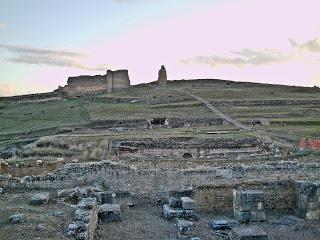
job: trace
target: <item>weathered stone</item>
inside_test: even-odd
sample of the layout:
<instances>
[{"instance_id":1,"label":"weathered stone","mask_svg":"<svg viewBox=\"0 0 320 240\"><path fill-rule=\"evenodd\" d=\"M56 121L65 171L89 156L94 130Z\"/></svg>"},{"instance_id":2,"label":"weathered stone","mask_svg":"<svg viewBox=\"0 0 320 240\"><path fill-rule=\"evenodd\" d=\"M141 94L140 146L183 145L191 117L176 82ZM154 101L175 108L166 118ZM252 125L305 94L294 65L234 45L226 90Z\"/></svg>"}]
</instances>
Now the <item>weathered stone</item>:
<instances>
[{"instance_id":1,"label":"weathered stone","mask_svg":"<svg viewBox=\"0 0 320 240\"><path fill-rule=\"evenodd\" d=\"M319 220L320 218L320 209L316 209L318 210L311 210L306 213L306 219L309 220Z\"/></svg>"},{"instance_id":2,"label":"weathered stone","mask_svg":"<svg viewBox=\"0 0 320 240\"><path fill-rule=\"evenodd\" d=\"M21 223L23 219L23 215L18 213L17 214L11 215L9 218L9 223L16 224Z\"/></svg>"},{"instance_id":3,"label":"weathered stone","mask_svg":"<svg viewBox=\"0 0 320 240\"><path fill-rule=\"evenodd\" d=\"M213 220L210 225L212 226L210 227L214 230L222 230L231 229L231 226L227 220Z\"/></svg>"},{"instance_id":4,"label":"weathered stone","mask_svg":"<svg viewBox=\"0 0 320 240\"><path fill-rule=\"evenodd\" d=\"M86 223L88 223L90 220L90 211L86 210L88 209L83 209L77 208L75 213L74 220L79 221Z\"/></svg>"},{"instance_id":5,"label":"weathered stone","mask_svg":"<svg viewBox=\"0 0 320 240\"><path fill-rule=\"evenodd\" d=\"M230 240L266 240L268 239L267 235L264 231L259 228L251 226L239 226L241 227L237 227L233 228L229 235Z\"/></svg>"},{"instance_id":6,"label":"weathered stone","mask_svg":"<svg viewBox=\"0 0 320 240\"><path fill-rule=\"evenodd\" d=\"M186 197L181 197L181 205L184 210L194 210L195 208L194 200L190 199L192 198Z\"/></svg>"},{"instance_id":7,"label":"weathered stone","mask_svg":"<svg viewBox=\"0 0 320 240\"><path fill-rule=\"evenodd\" d=\"M43 193L37 193L33 195L31 199L30 204L35 205L41 205L46 204L49 200L49 193L47 192Z\"/></svg>"},{"instance_id":8,"label":"weathered stone","mask_svg":"<svg viewBox=\"0 0 320 240\"><path fill-rule=\"evenodd\" d=\"M239 191L235 190L233 192L233 199L234 215L235 219L241 223L247 223L251 221L253 222L266 221L266 215L264 211L264 206L263 202L264 200L263 193L262 191L250 190L243 190Z\"/></svg>"},{"instance_id":9,"label":"weathered stone","mask_svg":"<svg viewBox=\"0 0 320 240\"><path fill-rule=\"evenodd\" d=\"M170 220L176 218L194 219L198 218L197 217L194 210L188 210L177 208L171 208L168 204L164 204L163 207L163 214L166 219Z\"/></svg>"},{"instance_id":10,"label":"weathered stone","mask_svg":"<svg viewBox=\"0 0 320 240\"><path fill-rule=\"evenodd\" d=\"M98 214L98 218L103 222L105 223L108 222L114 222L121 221L121 209L119 204L104 204L99 206Z\"/></svg>"},{"instance_id":11,"label":"weathered stone","mask_svg":"<svg viewBox=\"0 0 320 240\"><path fill-rule=\"evenodd\" d=\"M169 206L173 208L177 208L181 207L181 200L177 198L173 197L170 197L168 202Z\"/></svg>"},{"instance_id":12,"label":"weathered stone","mask_svg":"<svg viewBox=\"0 0 320 240\"><path fill-rule=\"evenodd\" d=\"M67 230L67 234L68 236L72 236L76 235L78 227L79 226L75 223L71 223L70 225L69 223Z\"/></svg>"},{"instance_id":13,"label":"weathered stone","mask_svg":"<svg viewBox=\"0 0 320 240\"><path fill-rule=\"evenodd\" d=\"M93 208L96 204L96 199L94 198L84 198L77 204L77 208L86 210L90 210L93 209Z\"/></svg>"},{"instance_id":14,"label":"weathered stone","mask_svg":"<svg viewBox=\"0 0 320 240\"><path fill-rule=\"evenodd\" d=\"M114 202L114 197L112 192L102 192L101 195L101 204L113 204Z\"/></svg>"},{"instance_id":15,"label":"weathered stone","mask_svg":"<svg viewBox=\"0 0 320 240\"><path fill-rule=\"evenodd\" d=\"M62 211L55 211L57 212L53 212L49 213L49 216L58 217L59 217L59 218L64 216L64 212Z\"/></svg>"},{"instance_id":16,"label":"weathered stone","mask_svg":"<svg viewBox=\"0 0 320 240\"><path fill-rule=\"evenodd\" d=\"M311 181L297 181L296 184L297 197L296 200L297 204L295 209L296 215L304 219L311 220L320 220L320 182L316 181L315 182Z\"/></svg>"},{"instance_id":17,"label":"weathered stone","mask_svg":"<svg viewBox=\"0 0 320 240\"><path fill-rule=\"evenodd\" d=\"M0 187L0 193L1 195L4 191L3 188Z\"/></svg>"},{"instance_id":18,"label":"weathered stone","mask_svg":"<svg viewBox=\"0 0 320 240\"><path fill-rule=\"evenodd\" d=\"M167 75L165 67L162 64L160 71L159 69L158 80L158 84L161 85L167 85Z\"/></svg>"},{"instance_id":19,"label":"weathered stone","mask_svg":"<svg viewBox=\"0 0 320 240\"><path fill-rule=\"evenodd\" d=\"M240 223L246 223L250 222L251 214L250 212L246 211L241 211L243 212L236 210L234 210L234 216L236 220Z\"/></svg>"},{"instance_id":20,"label":"weathered stone","mask_svg":"<svg viewBox=\"0 0 320 240\"><path fill-rule=\"evenodd\" d=\"M194 228L194 224L193 222L181 219L177 219L176 224L179 229L179 233L185 235L189 235L193 234Z\"/></svg>"},{"instance_id":21,"label":"weathered stone","mask_svg":"<svg viewBox=\"0 0 320 240\"><path fill-rule=\"evenodd\" d=\"M250 214L250 221L255 222L261 222L266 221L266 215L265 211L251 211Z\"/></svg>"}]
</instances>

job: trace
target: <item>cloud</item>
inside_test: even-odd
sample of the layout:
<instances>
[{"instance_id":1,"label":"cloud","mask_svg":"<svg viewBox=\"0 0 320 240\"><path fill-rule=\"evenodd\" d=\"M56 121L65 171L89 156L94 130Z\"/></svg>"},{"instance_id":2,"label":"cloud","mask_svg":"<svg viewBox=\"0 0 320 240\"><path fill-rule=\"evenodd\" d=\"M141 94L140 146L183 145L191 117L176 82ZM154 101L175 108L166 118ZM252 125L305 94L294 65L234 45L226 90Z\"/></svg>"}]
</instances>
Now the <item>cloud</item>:
<instances>
[{"instance_id":1,"label":"cloud","mask_svg":"<svg viewBox=\"0 0 320 240\"><path fill-rule=\"evenodd\" d=\"M6 24L2 22L0 22L0 29L4 29L6 26Z\"/></svg>"},{"instance_id":2,"label":"cloud","mask_svg":"<svg viewBox=\"0 0 320 240\"><path fill-rule=\"evenodd\" d=\"M107 70L104 68L103 70L102 66L94 67L90 67L83 64L79 63L79 58L85 57L86 55L77 52L62 50L42 49L23 46L0 45L0 49L4 49L14 55L6 59L7 61L15 63L25 64L42 65L58 67L68 67L92 71L98 71Z\"/></svg>"},{"instance_id":3,"label":"cloud","mask_svg":"<svg viewBox=\"0 0 320 240\"><path fill-rule=\"evenodd\" d=\"M284 62L288 61L293 57L284 55L279 51L275 49L266 49L259 51L246 48L238 51L231 51L233 57L223 57L215 55L207 56L197 56L191 59L182 59L181 62L187 64L194 63L207 64L212 66L223 65L234 65L240 67L246 65L254 65L258 66Z\"/></svg>"},{"instance_id":4,"label":"cloud","mask_svg":"<svg viewBox=\"0 0 320 240\"><path fill-rule=\"evenodd\" d=\"M0 96L11 96L15 94L16 93L16 89L15 86L10 85L6 84L0 84Z\"/></svg>"},{"instance_id":5,"label":"cloud","mask_svg":"<svg viewBox=\"0 0 320 240\"><path fill-rule=\"evenodd\" d=\"M247 65L259 66L275 64L288 62L293 61L297 61L309 63L319 63L320 59L320 55L317 53L320 53L320 39L316 38L301 44L292 39L288 39L292 47L289 52L285 53L279 49L269 49L255 50L246 48L239 50L234 50L230 52L232 55L227 57L223 56L214 55L208 56L196 56L190 59L181 59L180 62L187 64L195 63L211 65L211 66L226 65L231 65L240 67Z\"/></svg>"},{"instance_id":6,"label":"cloud","mask_svg":"<svg viewBox=\"0 0 320 240\"><path fill-rule=\"evenodd\" d=\"M296 47L302 50L307 50L311 52L320 52L320 39L316 38L314 39L313 39L302 44L299 44L295 42L293 41L295 40L289 39L293 47Z\"/></svg>"}]
</instances>

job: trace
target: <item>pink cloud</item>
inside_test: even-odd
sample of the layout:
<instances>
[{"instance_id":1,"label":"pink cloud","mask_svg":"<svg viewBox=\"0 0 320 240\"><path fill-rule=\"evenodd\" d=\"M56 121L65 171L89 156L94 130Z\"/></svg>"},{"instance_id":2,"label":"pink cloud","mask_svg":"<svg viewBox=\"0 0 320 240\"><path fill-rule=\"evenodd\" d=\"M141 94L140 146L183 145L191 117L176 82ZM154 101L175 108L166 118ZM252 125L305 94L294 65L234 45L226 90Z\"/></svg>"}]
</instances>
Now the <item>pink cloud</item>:
<instances>
[{"instance_id":1,"label":"pink cloud","mask_svg":"<svg viewBox=\"0 0 320 240\"><path fill-rule=\"evenodd\" d=\"M16 92L16 87L12 85L4 84L0 84L0 96L11 96L15 94L16 94L17 90Z\"/></svg>"}]
</instances>

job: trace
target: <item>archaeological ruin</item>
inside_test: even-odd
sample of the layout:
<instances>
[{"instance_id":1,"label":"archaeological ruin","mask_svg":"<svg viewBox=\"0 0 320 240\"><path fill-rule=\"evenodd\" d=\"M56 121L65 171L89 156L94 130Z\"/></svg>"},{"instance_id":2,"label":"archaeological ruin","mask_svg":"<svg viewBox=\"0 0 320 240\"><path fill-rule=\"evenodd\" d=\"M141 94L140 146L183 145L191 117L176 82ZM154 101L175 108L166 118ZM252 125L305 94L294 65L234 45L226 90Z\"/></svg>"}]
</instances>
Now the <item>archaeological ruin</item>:
<instances>
[{"instance_id":1,"label":"archaeological ruin","mask_svg":"<svg viewBox=\"0 0 320 240\"><path fill-rule=\"evenodd\" d=\"M66 86L57 88L57 92L66 94L70 96L85 94L90 94L102 92L106 91L107 92L111 92L117 90L128 88L130 85L130 81L128 73L128 70L120 70L114 71L108 70L106 75L87 76L69 77Z\"/></svg>"},{"instance_id":2,"label":"archaeological ruin","mask_svg":"<svg viewBox=\"0 0 320 240\"><path fill-rule=\"evenodd\" d=\"M52 93L0 98L0 223L1 239L134 239L239 240L243 239L262 240L310 240L320 239L320 168L318 143L320 138L319 117L320 90L313 88L307 88L227 81L214 79L167 81L166 69L162 65L157 82L131 86L127 70L109 71L103 76L90 76L70 77L66 86ZM169 85L162 89L159 85Z\"/></svg>"},{"instance_id":3,"label":"archaeological ruin","mask_svg":"<svg viewBox=\"0 0 320 240\"><path fill-rule=\"evenodd\" d=\"M167 73L165 68L164 65L162 65L160 71L159 69L158 78L158 84L164 86L168 85L167 84Z\"/></svg>"}]
</instances>

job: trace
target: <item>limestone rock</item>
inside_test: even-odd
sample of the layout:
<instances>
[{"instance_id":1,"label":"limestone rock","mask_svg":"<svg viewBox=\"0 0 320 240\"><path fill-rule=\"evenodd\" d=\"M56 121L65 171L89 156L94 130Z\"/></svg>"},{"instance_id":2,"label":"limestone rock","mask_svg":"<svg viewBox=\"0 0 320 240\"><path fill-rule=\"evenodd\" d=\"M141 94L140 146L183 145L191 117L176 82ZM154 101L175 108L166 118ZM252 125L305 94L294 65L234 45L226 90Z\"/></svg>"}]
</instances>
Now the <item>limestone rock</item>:
<instances>
[{"instance_id":1,"label":"limestone rock","mask_svg":"<svg viewBox=\"0 0 320 240\"><path fill-rule=\"evenodd\" d=\"M181 207L181 200L177 198L173 197L170 197L169 199L169 203L168 201L170 207L177 208Z\"/></svg>"},{"instance_id":2,"label":"limestone rock","mask_svg":"<svg viewBox=\"0 0 320 240\"><path fill-rule=\"evenodd\" d=\"M185 235L189 235L193 234L194 228L194 223L190 221L181 219L177 219L176 224L179 229L179 233Z\"/></svg>"},{"instance_id":3,"label":"limestone rock","mask_svg":"<svg viewBox=\"0 0 320 240\"><path fill-rule=\"evenodd\" d=\"M41 205L46 204L49 200L49 193L47 192L43 192L45 193L37 193L33 195L31 199L30 204L35 205Z\"/></svg>"},{"instance_id":4,"label":"limestone rock","mask_svg":"<svg viewBox=\"0 0 320 240\"><path fill-rule=\"evenodd\" d=\"M64 216L64 212L62 211L55 211L57 212L53 212L49 213L49 216L58 217L60 218Z\"/></svg>"},{"instance_id":5,"label":"limestone rock","mask_svg":"<svg viewBox=\"0 0 320 240\"><path fill-rule=\"evenodd\" d=\"M9 223L16 224L21 223L23 219L23 215L18 213L17 214L11 215L9 218Z\"/></svg>"},{"instance_id":6,"label":"limestone rock","mask_svg":"<svg viewBox=\"0 0 320 240\"><path fill-rule=\"evenodd\" d=\"M190 199L192 198L186 197L181 197L181 205L184 210L195 210L195 207L194 200Z\"/></svg>"},{"instance_id":7,"label":"limestone rock","mask_svg":"<svg viewBox=\"0 0 320 240\"><path fill-rule=\"evenodd\" d=\"M194 210L187 210L179 208L173 208L168 205L169 204L164 204L163 207L163 214L164 216L167 220L171 220L175 218L196 219L197 218Z\"/></svg>"},{"instance_id":8,"label":"limestone rock","mask_svg":"<svg viewBox=\"0 0 320 240\"><path fill-rule=\"evenodd\" d=\"M214 230L224 230L231 229L231 224L226 220L213 220L210 225L212 226L210 227Z\"/></svg>"}]
</instances>

